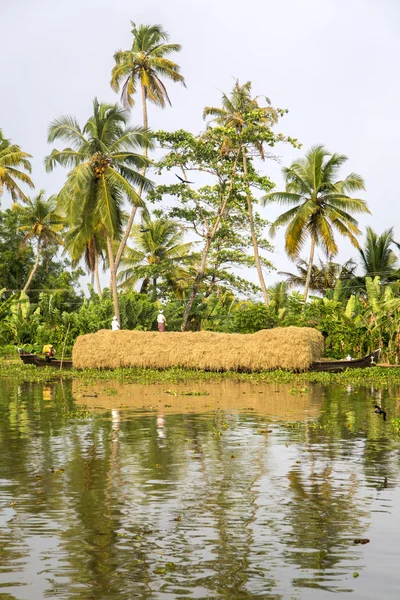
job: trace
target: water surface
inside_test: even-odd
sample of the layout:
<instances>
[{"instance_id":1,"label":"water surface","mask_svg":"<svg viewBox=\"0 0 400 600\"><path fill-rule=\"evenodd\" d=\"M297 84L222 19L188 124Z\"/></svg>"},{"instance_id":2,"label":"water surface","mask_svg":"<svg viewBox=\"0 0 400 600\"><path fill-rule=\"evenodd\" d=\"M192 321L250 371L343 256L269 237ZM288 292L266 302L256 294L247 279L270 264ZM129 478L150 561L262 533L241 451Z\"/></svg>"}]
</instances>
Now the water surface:
<instances>
[{"instance_id":1,"label":"water surface","mask_svg":"<svg viewBox=\"0 0 400 600\"><path fill-rule=\"evenodd\" d=\"M226 381L212 384L120 385L114 382L85 385L78 380L44 385L18 384L2 379L0 388L0 597L6 600L35 598L88 600L204 598L245 599L249 598L324 600L335 594L359 600L397 600L399 584L400 536L399 440L391 425L391 418L400 415L397 390L383 391L372 388L239 384ZM389 413L386 422L373 412L377 402ZM354 544L360 538L370 539L368 544Z\"/></svg>"}]
</instances>

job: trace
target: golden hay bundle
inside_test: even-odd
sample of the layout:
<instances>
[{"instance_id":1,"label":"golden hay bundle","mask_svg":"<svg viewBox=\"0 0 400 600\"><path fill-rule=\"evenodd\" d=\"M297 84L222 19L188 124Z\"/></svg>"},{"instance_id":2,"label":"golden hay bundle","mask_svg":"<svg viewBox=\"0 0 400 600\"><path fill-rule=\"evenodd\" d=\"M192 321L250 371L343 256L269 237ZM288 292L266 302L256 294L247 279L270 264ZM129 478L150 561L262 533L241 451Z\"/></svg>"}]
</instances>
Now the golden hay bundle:
<instances>
[{"instance_id":1,"label":"golden hay bundle","mask_svg":"<svg viewBox=\"0 0 400 600\"><path fill-rule=\"evenodd\" d=\"M260 331L254 334L227 334L211 332L147 332L124 330L119 331L101 330L94 334L89 334L78 337L73 349L73 366L78 369L97 368L139 367L161 369L172 367L179 367L218 371L254 371L280 369L299 371L307 370L314 361L319 360L323 351L323 336L315 329L307 328L288 327Z\"/></svg>"}]
</instances>

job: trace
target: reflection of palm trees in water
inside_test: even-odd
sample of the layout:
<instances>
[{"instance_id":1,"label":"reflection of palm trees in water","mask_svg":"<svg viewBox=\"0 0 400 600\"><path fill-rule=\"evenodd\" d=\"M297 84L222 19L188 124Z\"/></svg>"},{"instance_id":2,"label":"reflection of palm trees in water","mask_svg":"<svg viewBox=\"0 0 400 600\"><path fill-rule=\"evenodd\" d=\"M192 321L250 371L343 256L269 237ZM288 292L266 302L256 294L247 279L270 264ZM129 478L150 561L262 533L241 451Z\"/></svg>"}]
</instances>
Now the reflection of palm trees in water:
<instances>
[{"instance_id":1,"label":"reflection of palm trees in water","mask_svg":"<svg viewBox=\"0 0 400 600\"><path fill-rule=\"evenodd\" d=\"M275 582L269 574L268 565L264 559L262 572L252 564L254 541L253 523L256 518L259 496L257 481L265 475L266 463L266 438L252 435L251 430L253 423L247 431L245 415L236 416L218 413L215 422L207 421L213 427L204 432L204 421L193 417L185 423L196 454L201 462L200 478L191 482L185 501L187 508L184 512L185 528L197 542L196 546L202 545L201 552L191 545L180 550L182 554L192 554L189 568L198 585L208 590L209 594L215 593L227 598L243 600L254 597L254 590L259 586L263 593L262 597L278 600L280 596L275 594L268 595L268 589L273 589ZM229 420L229 428L219 435L224 419ZM194 561L192 556L198 553L198 560Z\"/></svg>"},{"instance_id":2,"label":"reflection of palm trees in water","mask_svg":"<svg viewBox=\"0 0 400 600\"><path fill-rule=\"evenodd\" d=\"M359 486L358 477L350 473L347 484L343 484L343 473L335 480L333 466L322 467L320 471L316 473L313 456L311 464L311 471L307 477L297 464L291 468L288 474L290 497L290 510L285 518L291 527L291 532L285 536L284 542L287 549L284 554L288 561L307 571L312 570L313 574L308 577L300 577L293 581L293 585L335 590L332 574L325 576L324 571L336 567L344 558L355 537L360 537L367 525L361 521L367 514L362 508L361 498L355 499ZM325 582L330 577L331 585Z\"/></svg>"}]
</instances>

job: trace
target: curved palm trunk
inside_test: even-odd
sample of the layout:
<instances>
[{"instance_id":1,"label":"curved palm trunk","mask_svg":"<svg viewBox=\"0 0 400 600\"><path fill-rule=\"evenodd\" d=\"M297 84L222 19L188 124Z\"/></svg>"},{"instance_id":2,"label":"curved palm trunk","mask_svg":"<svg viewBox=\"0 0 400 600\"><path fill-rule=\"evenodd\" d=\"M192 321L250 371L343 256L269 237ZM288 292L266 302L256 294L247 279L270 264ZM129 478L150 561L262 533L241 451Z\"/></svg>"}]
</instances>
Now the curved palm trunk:
<instances>
[{"instance_id":1,"label":"curved palm trunk","mask_svg":"<svg viewBox=\"0 0 400 600\"><path fill-rule=\"evenodd\" d=\"M249 219L251 235L253 245L254 259L264 300L265 305L268 306L269 302L268 294L262 270L259 254L258 244L255 232L254 221L250 191L247 176L247 160L245 148L242 145L243 167L244 175L245 179L247 202L247 208Z\"/></svg>"},{"instance_id":2,"label":"curved palm trunk","mask_svg":"<svg viewBox=\"0 0 400 600\"><path fill-rule=\"evenodd\" d=\"M309 261L306 280L305 284L304 297L304 301L307 301L311 277L314 256L315 246L315 240L313 235L311 239L311 244Z\"/></svg>"},{"instance_id":3,"label":"curved palm trunk","mask_svg":"<svg viewBox=\"0 0 400 600\"><path fill-rule=\"evenodd\" d=\"M36 259L33 267L22 291L24 293L26 293L30 285L39 265L40 255L41 257L41 253L40 240L38 243L38 247Z\"/></svg>"},{"instance_id":4,"label":"curved palm trunk","mask_svg":"<svg viewBox=\"0 0 400 600\"><path fill-rule=\"evenodd\" d=\"M115 260L115 279L117 274L117 273L123 253L125 249L127 241L131 231L135 216L137 211L137 207L133 205L127 224L123 237L120 243L119 248ZM147 102L146 96L146 92L144 87L142 84L142 99L143 121L143 126L147 131L148 127ZM138 196L141 197L143 191L143 187L141 184L138 189ZM148 151L146 146L143 153L146 158L148 157ZM142 175L144 176L146 172L146 168L143 168Z\"/></svg>"},{"instance_id":5,"label":"curved palm trunk","mask_svg":"<svg viewBox=\"0 0 400 600\"><path fill-rule=\"evenodd\" d=\"M117 319L120 324L120 317L118 296L116 279L115 272L115 266L113 253L112 248L112 241L107 231L106 235L107 247L110 269L110 284L112 291L113 299L114 313Z\"/></svg>"},{"instance_id":6,"label":"curved palm trunk","mask_svg":"<svg viewBox=\"0 0 400 600\"><path fill-rule=\"evenodd\" d=\"M190 294L185 309L181 329L182 332L186 330L187 324L194 301L197 295L200 284L203 277L207 262L209 251L214 238L217 232L228 203L232 190L239 155L239 151L236 155L233 167L229 186L227 194L218 211L216 220L212 229L207 236L205 245L202 252L201 259L191 293Z\"/></svg>"}]
</instances>

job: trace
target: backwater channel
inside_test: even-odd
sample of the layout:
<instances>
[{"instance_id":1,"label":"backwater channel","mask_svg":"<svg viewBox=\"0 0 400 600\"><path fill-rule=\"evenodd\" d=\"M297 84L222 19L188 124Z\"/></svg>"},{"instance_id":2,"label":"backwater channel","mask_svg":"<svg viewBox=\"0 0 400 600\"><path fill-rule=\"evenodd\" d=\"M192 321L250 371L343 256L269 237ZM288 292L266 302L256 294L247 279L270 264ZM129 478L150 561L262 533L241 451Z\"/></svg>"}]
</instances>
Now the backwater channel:
<instances>
[{"instance_id":1,"label":"backwater channel","mask_svg":"<svg viewBox=\"0 0 400 600\"><path fill-rule=\"evenodd\" d=\"M123 385L113 381L86 384L69 380L45 384L16 383L5 378L0 383L0 599L128 600L132 599L171 600L176 598L244 600L250 598L293 600L325 600L335 595L358 600L398 600L400 587L400 439L390 420L400 416L400 390L345 386L252 384L227 381L191 384ZM374 412L375 403L385 408L387 421Z\"/></svg>"}]
</instances>

